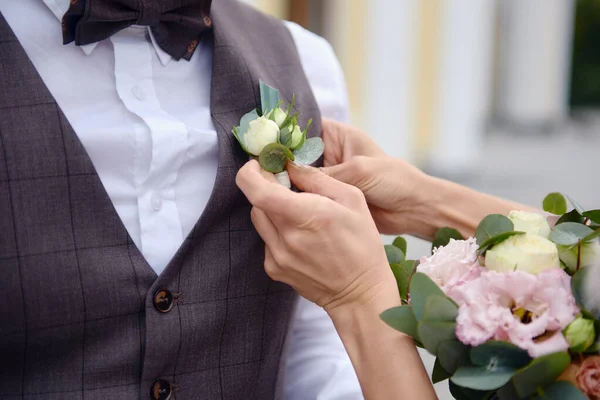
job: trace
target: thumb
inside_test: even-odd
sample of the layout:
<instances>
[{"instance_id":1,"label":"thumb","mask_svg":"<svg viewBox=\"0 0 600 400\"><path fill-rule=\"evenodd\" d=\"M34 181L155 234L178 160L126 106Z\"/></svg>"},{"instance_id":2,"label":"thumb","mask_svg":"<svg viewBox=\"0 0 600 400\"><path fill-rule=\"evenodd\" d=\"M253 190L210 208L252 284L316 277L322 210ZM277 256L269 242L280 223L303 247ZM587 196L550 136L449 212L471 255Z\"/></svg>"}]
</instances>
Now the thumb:
<instances>
[{"instance_id":1,"label":"thumb","mask_svg":"<svg viewBox=\"0 0 600 400\"><path fill-rule=\"evenodd\" d=\"M289 162L288 167L288 171L291 180L294 185L304 192L316 194L326 197L346 206L353 208L360 202L364 203L364 198L361 192L354 187L346 184L329 176L319 169L308 166L300 166Z\"/></svg>"}]
</instances>

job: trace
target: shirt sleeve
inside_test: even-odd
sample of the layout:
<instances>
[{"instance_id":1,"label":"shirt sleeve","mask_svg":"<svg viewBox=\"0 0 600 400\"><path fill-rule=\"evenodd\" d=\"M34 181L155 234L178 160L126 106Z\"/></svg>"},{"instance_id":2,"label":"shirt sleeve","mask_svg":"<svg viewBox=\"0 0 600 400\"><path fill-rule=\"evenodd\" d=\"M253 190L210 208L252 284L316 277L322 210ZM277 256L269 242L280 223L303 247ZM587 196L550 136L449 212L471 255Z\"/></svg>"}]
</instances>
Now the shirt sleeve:
<instances>
[{"instance_id":1,"label":"shirt sleeve","mask_svg":"<svg viewBox=\"0 0 600 400\"><path fill-rule=\"evenodd\" d=\"M323 309L303 298L299 298L293 319L290 334L290 341L286 350L284 391L286 400L307 400L311 399L326 400L346 400L363 399L359 383L347 353L330 318ZM345 122L349 120L348 101L343 72L331 46L327 41L294 23L286 22L296 44L302 65L323 117Z\"/></svg>"}]
</instances>

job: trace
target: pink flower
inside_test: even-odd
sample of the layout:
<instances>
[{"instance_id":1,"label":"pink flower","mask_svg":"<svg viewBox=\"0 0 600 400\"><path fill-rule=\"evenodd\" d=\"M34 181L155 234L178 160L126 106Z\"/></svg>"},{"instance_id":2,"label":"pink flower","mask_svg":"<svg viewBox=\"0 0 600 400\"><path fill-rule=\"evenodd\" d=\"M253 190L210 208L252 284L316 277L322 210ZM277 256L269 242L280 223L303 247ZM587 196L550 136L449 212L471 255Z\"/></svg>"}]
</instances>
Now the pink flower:
<instances>
[{"instance_id":1,"label":"pink flower","mask_svg":"<svg viewBox=\"0 0 600 400\"><path fill-rule=\"evenodd\" d=\"M558 351L566 350L569 346L561 331L573 320L579 312L570 289L570 277L560 269L547 269L536 275L520 271L501 273L490 271L483 272L480 278L457 288L455 299L459 305L456 334L459 340L466 344L477 346L491 339L507 341L528 351L532 358Z\"/></svg>"},{"instance_id":2,"label":"pink flower","mask_svg":"<svg viewBox=\"0 0 600 400\"><path fill-rule=\"evenodd\" d=\"M578 388L584 392L590 400L600 400L600 356L591 356L584 360L578 373L577 372L576 380Z\"/></svg>"},{"instance_id":3,"label":"pink flower","mask_svg":"<svg viewBox=\"0 0 600 400\"><path fill-rule=\"evenodd\" d=\"M454 289L479 277L483 270L478 261L477 253L478 247L474 238L464 240L457 240L451 239L448 245L434 249L433 255L428 257L423 257L417 269L417 271L425 274L433 280L448 296L453 297Z\"/></svg>"}]
</instances>

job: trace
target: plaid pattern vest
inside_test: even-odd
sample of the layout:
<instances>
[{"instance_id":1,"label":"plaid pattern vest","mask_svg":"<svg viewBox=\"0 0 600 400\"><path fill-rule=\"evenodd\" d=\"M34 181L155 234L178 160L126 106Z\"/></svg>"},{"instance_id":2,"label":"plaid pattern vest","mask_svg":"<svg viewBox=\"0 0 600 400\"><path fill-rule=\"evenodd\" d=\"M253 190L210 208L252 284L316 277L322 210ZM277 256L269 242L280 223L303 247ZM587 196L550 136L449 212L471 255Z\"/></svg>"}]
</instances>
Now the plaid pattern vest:
<instances>
[{"instance_id":1,"label":"plaid pattern vest","mask_svg":"<svg viewBox=\"0 0 600 400\"><path fill-rule=\"evenodd\" d=\"M290 33L282 23L233 0L214 0L211 14L214 30L206 39L213 42L214 59L211 94L211 113L219 138L219 165L214 189L206 209L164 272L157 277L132 241L117 214L83 146L4 19L0 15L0 280L4 295L0 305L0 399L8 399L250 399L268 399L280 397L282 356L296 295L290 287L270 280L263 270L264 245L251 225L249 205L234 183L236 172L247 159L230 132L243 114L260 105L259 78L278 89L287 102L296 93L296 107L305 122L311 116L315 121L309 135L320 134L320 115Z\"/></svg>"}]
</instances>

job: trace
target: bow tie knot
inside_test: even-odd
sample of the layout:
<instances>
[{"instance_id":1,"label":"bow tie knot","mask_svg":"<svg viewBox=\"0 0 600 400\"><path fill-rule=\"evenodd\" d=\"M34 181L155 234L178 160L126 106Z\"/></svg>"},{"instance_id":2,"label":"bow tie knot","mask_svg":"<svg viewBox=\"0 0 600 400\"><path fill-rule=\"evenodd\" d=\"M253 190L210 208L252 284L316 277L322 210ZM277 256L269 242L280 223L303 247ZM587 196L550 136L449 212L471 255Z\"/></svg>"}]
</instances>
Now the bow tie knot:
<instances>
[{"instance_id":1,"label":"bow tie knot","mask_svg":"<svg viewBox=\"0 0 600 400\"><path fill-rule=\"evenodd\" d=\"M212 27L212 22L209 16L211 0L72 0L70 6L63 19L63 39L64 45L73 42L77 45L85 45L101 41L122 30L134 25L149 26L158 45L167 53L177 60L182 58L189 60L193 54L202 35Z\"/></svg>"},{"instance_id":2,"label":"bow tie knot","mask_svg":"<svg viewBox=\"0 0 600 400\"><path fill-rule=\"evenodd\" d=\"M142 4L138 13L138 18L134 24L144 26L157 26L161 21L161 13L159 8L153 2L149 4Z\"/></svg>"}]
</instances>

